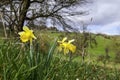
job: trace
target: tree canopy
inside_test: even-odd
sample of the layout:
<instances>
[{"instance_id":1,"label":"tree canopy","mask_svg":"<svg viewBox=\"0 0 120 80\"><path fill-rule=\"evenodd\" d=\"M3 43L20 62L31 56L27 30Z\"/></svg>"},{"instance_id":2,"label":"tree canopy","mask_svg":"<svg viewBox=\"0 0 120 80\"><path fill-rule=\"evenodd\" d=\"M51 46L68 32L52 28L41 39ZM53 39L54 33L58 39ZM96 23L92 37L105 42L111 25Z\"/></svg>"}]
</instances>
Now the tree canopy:
<instances>
[{"instance_id":1,"label":"tree canopy","mask_svg":"<svg viewBox=\"0 0 120 80\"><path fill-rule=\"evenodd\" d=\"M73 29L67 22L71 21L69 20L70 19L65 17L67 16L71 16L80 15L84 14L84 11L79 11L74 9L76 9L82 5L88 2L86 1L88 0L1 0L0 3L0 11L1 11L3 15L2 15L7 25L8 24L11 30L12 29L16 28L16 30L22 30L22 28L24 24L25 20L26 21L30 22L36 20L46 21L46 19L49 19L54 22L55 25L60 25L65 30L69 29Z\"/></svg>"}]
</instances>

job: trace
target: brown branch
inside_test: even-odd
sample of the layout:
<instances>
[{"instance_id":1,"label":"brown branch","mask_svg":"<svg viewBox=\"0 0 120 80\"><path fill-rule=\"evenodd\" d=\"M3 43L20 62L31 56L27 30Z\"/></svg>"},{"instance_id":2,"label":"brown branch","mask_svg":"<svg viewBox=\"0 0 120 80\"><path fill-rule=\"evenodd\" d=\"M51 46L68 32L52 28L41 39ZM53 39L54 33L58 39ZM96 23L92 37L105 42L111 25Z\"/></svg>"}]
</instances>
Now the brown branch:
<instances>
[{"instance_id":1,"label":"brown branch","mask_svg":"<svg viewBox=\"0 0 120 80\"><path fill-rule=\"evenodd\" d=\"M42 0L40 1L30 1L30 3L42 3L46 0Z\"/></svg>"},{"instance_id":2,"label":"brown branch","mask_svg":"<svg viewBox=\"0 0 120 80\"><path fill-rule=\"evenodd\" d=\"M46 17L46 18L50 16L52 16L56 13L62 9L70 6L71 5L63 5L65 6L62 5L61 7L56 10L53 10L53 11L46 14L40 14L36 16L30 17L32 18L27 17L24 19L29 20L33 20L40 17Z\"/></svg>"},{"instance_id":3,"label":"brown branch","mask_svg":"<svg viewBox=\"0 0 120 80\"><path fill-rule=\"evenodd\" d=\"M5 1L7 0L1 0L0 3L0 7L1 7L10 3L10 0Z\"/></svg>"}]
</instances>

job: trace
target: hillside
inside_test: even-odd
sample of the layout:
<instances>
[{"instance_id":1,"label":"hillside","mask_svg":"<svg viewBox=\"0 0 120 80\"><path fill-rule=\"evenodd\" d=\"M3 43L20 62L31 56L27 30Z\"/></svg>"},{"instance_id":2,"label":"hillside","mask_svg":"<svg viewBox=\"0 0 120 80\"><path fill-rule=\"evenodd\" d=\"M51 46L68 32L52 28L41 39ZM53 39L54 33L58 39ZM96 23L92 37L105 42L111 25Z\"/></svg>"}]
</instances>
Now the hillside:
<instances>
[{"instance_id":1,"label":"hillside","mask_svg":"<svg viewBox=\"0 0 120 80\"><path fill-rule=\"evenodd\" d=\"M88 55L99 58L100 57L105 57L106 55L110 57L110 60L114 61L116 56L117 56L117 54L119 51L120 36L110 36L103 34L95 34L91 33L92 36L96 36L95 39L97 43L97 45L94 45L92 48L90 47L87 48L87 55ZM50 41L46 39L49 38L47 39L54 40L54 38L58 38L56 37L60 38L67 37L71 39L77 37L75 36L79 37L80 36L81 38L82 33L77 33L77 36L76 33L61 32L56 31L52 30L44 30L38 31L39 30L35 31L34 31L37 36L41 36L41 35L48 38L44 38L45 39L49 42ZM1 32L0 30L1 34L0 32L1 37L3 36L4 38L3 33L3 32L0 28ZM77 40L75 41L81 41L81 39ZM78 51L80 48L77 48Z\"/></svg>"},{"instance_id":2,"label":"hillside","mask_svg":"<svg viewBox=\"0 0 120 80\"><path fill-rule=\"evenodd\" d=\"M119 49L117 49L120 45L115 45L120 43L120 36L110 36L103 34L105 35L101 34L102 35L98 34L100 35L96 34L92 34L92 36L97 36L95 37L97 44L98 45L94 45L93 48L89 47L88 49L88 53L86 53L92 56L97 57L98 57L98 58L102 56L103 57L107 56L105 55L109 56L110 60L114 61L116 56L118 55L116 53L120 52L119 51ZM43 31L39 33L44 35L45 34L49 36L51 38L59 37L63 37L67 36L68 38L71 37L70 39L74 38L76 35L75 33L71 33L61 32L45 31L46 32ZM78 35L76 36L81 36L82 34L81 33ZM76 41L81 41L79 40L78 40Z\"/></svg>"}]
</instances>

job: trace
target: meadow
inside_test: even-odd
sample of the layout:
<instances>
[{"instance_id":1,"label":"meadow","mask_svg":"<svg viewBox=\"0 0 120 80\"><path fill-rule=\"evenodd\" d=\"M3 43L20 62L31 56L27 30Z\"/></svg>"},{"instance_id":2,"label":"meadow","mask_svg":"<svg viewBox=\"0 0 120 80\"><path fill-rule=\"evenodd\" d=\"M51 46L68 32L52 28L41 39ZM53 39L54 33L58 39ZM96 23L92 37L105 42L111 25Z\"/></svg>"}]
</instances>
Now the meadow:
<instances>
[{"instance_id":1,"label":"meadow","mask_svg":"<svg viewBox=\"0 0 120 80\"><path fill-rule=\"evenodd\" d=\"M0 35L1 35L0 40L0 80L119 80L120 78L120 66L119 62L120 62L119 58L120 56L119 49L120 49L119 45L120 41L120 37L118 36L108 36L106 37L102 35L91 34L94 38L95 36L96 44L92 43L88 45L93 45L92 47L90 46L86 47L86 52L83 60L81 45L83 45L81 41L85 41L82 39L84 38L82 33L70 33L66 32L46 31L42 31L34 30L34 33L37 39L32 40L32 45L30 45L30 42L22 43L19 37L20 36L14 37L4 38L2 32ZM64 51L59 52L58 47L59 45L58 40L62 40L65 36L69 39L67 40L75 39L75 42L72 43L76 46L76 52L71 55L68 54L64 55ZM89 44L89 39L88 42Z\"/></svg>"}]
</instances>

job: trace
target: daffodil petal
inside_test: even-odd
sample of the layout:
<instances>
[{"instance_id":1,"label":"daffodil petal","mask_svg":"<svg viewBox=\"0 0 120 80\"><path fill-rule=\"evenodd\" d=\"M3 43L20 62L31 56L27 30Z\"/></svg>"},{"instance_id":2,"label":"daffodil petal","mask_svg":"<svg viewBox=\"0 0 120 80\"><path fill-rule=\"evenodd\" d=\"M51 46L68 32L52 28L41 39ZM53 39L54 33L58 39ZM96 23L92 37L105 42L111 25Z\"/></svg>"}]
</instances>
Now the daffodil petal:
<instances>
[{"instance_id":1,"label":"daffodil petal","mask_svg":"<svg viewBox=\"0 0 120 80\"><path fill-rule=\"evenodd\" d=\"M75 39L71 39L73 40L69 40L68 43L71 43L75 41Z\"/></svg>"},{"instance_id":2,"label":"daffodil petal","mask_svg":"<svg viewBox=\"0 0 120 80\"><path fill-rule=\"evenodd\" d=\"M27 42L29 40L27 38L23 39L24 38L21 38L22 42Z\"/></svg>"},{"instance_id":3,"label":"daffodil petal","mask_svg":"<svg viewBox=\"0 0 120 80\"><path fill-rule=\"evenodd\" d=\"M22 31L22 32L17 33L20 35L23 35L25 32Z\"/></svg>"},{"instance_id":4,"label":"daffodil petal","mask_svg":"<svg viewBox=\"0 0 120 80\"><path fill-rule=\"evenodd\" d=\"M32 32L33 34L33 30L29 30Z\"/></svg>"},{"instance_id":5,"label":"daffodil petal","mask_svg":"<svg viewBox=\"0 0 120 80\"><path fill-rule=\"evenodd\" d=\"M76 50L76 46L75 46L71 44L69 47L69 49L73 54Z\"/></svg>"},{"instance_id":6,"label":"daffodil petal","mask_svg":"<svg viewBox=\"0 0 120 80\"><path fill-rule=\"evenodd\" d=\"M64 42L68 39L67 38L68 37L63 38L62 42Z\"/></svg>"},{"instance_id":7,"label":"daffodil petal","mask_svg":"<svg viewBox=\"0 0 120 80\"><path fill-rule=\"evenodd\" d=\"M61 41L56 41L59 43L61 43Z\"/></svg>"},{"instance_id":8,"label":"daffodil petal","mask_svg":"<svg viewBox=\"0 0 120 80\"><path fill-rule=\"evenodd\" d=\"M33 37L31 38L37 39L34 34L30 35Z\"/></svg>"},{"instance_id":9,"label":"daffodil petal","mask_svg":"<svg viewBox=\"0 0 120 80\"><path fill-rule=\"evenodd\" d=\"M27 26L23 26L23 30L27 32L27 31L31 31L30 30Z\"/></svg>"},{"instance_id":10,"label":"daffodil petal","mask_svg":"<svg viewBox=\"0 0 120 80\"><path fill-rule=\"evenodd\" d=\"M69 49L65 48L64 49L64 55L68 54L69 53Z\"/></svg>"},{"instance_id":11,"label":"daffodil petal","mask_svg":"<svg viewBox=\"0 0 120 80\"><path fill-rule=\"evenodd\" d=\"M20 38L22 41L23 42L27 42L29 40L27 36L25 35L21 35Z\"/></svg>"}]
</instances>

